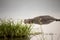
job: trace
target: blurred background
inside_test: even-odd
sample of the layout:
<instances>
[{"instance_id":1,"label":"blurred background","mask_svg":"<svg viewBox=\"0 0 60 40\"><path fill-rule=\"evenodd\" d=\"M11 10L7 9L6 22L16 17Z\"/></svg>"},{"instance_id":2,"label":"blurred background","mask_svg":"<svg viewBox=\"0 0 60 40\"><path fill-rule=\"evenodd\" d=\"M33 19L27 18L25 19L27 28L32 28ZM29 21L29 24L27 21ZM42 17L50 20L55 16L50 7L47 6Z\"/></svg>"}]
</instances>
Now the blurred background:
<instances>
[{"instance_id":1,"label":"blurred background","mask_svg":"<svg viewBox=\"0 0 60 40\"><path fill-rule=\"evenodd\" d=\"M49 15L56 18L60 19L60 0L0 0L0 18L13 18L14 20L21 19L26 19L36 17L36 16ZM60 39L60 30L59 32L60 28L60 22L53 22L47 25L42 25L44 33L52 33L57 34L54 38L54 40L60 40L59 37ZM34 23L34 27L37 28L40 26L36 24L35 25ZM31 40L35 39L36 40L35 38L31 39ZM39 29L39 31L40 31L40 30Z\"/></svg>"}]
</instances>

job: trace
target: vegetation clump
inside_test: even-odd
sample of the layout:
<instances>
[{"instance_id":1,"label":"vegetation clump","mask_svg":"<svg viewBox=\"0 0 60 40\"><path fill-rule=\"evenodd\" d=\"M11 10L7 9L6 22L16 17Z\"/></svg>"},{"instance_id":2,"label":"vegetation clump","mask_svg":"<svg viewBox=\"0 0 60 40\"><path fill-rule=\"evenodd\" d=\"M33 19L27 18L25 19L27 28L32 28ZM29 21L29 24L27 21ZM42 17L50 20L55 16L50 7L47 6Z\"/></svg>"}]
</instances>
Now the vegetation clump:
<instances>
[{"instance_id":1,"label":"vegetation clump","mask_svg":"<svg viewBox=\"0 0 60 40\"><path fill-rule=\"evenodd\" d=\"M22 21L17 22L13 22L15 21L11 19L0 19L0 37L17 37L24 38L30 36L31 26L32 25L22 24Z\"/></svg>"}]
</instances>

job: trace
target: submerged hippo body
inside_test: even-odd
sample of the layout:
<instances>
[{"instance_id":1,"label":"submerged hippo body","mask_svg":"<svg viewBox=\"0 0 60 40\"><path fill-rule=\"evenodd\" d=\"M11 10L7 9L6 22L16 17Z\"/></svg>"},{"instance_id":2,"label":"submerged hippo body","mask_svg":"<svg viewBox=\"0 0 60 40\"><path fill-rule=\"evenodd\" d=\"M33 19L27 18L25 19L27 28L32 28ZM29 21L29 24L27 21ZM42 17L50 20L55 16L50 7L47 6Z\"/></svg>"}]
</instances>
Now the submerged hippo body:
<instances>
[{"instance_id":1,"label":"submerged hippo body","mask_svg":"<svg viewBox=\"0 0 60 40\"><path fill-rule=\"evenodd\" d=\"M26 19L25 18L24 23L28 23L31 24L29 23L40 24L48 24L54 21L60 21L60 19L57 19L53 17L45 15L46 16L41 16L35 17L31 19Z\"/></svg>"}]
</instances>

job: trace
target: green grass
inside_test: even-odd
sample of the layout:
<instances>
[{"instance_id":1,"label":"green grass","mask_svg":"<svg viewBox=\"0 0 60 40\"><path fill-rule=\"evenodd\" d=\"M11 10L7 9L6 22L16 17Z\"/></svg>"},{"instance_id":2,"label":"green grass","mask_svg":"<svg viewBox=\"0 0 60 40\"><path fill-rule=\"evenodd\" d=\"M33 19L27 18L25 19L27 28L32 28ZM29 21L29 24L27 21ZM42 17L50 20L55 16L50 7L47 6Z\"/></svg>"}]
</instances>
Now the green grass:
<instances>
[{"instance_id":1,"label":"green grass","mask_svg":"<svg viewBox=\"0 0 60 40\"><path fill-rule=\"evenodd\" d=\"M12 20L8 19L0 19L0 37L20 37L21 38L30 36L31 26L32 25L22 24L22 21L16 22L15 24L14 20L10 19Z\"/></svg>"}]
</instances>

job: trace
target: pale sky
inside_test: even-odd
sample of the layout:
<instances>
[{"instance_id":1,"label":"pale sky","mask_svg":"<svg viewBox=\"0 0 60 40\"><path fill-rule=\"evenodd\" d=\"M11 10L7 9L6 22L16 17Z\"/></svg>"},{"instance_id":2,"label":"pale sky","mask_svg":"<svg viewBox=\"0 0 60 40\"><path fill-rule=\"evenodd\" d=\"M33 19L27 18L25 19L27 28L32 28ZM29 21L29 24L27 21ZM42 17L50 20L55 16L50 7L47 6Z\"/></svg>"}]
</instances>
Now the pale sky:
<instances>
[{"instance_id":1,"label":"pale sky","mask_svg":"<svg viewBox=\"0 0 60 40\"><path fill-rule=\"evenodd\" d=\"M38 16L45 15L49 15L56 18L60 18L60 0L0 0L0 18L7 18L20 19L26 19L24 18L28 19L26 18L32 18ZM43 27L44 32L48 32L51 33L49 32L55 33L59 33L60 35L59 29L60 31L60 22L53 22L53 23L46 25L42 25Z\"/></svg>"}]
</instances>

